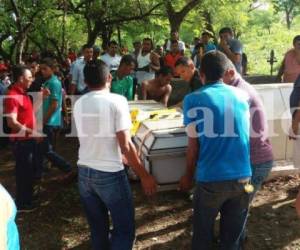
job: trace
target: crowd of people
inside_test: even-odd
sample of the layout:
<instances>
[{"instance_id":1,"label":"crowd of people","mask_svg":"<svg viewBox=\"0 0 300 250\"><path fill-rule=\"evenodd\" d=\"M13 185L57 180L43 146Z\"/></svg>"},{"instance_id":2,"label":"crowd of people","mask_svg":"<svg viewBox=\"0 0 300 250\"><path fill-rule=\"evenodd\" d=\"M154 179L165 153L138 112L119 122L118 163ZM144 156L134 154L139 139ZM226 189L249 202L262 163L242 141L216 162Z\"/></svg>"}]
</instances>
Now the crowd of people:
<instances>
[{"instance_id":1,"label":"crowd of people","mask_svg":"<svg viewBox=\"0 0 300 250\"><path fill-rule=\"evenodd\" d=\"M220 249L240 250L246 237L246 224L250 203L271 170L273 163L272 147L268 138L267 120L262 102L255 89L243 79L243 47L240 41L234 38L233 31L226 27L219 31L220 43L214 44L211 33L206 31L196 40L191 52L191 57L187 57L186 45L179 38L178 31L173 31L164 46L156 48L150 38L134 42L134 52L120 56L118 45L114 40L110 42L103 54L98 46L83 45L79 57L71 49L65 61L59 63L58 59L50 53L40 56L34 53L26 59L23 65L10 66L9 62L0 61L1 80L0 91L4 96L5 132L9 133L16 165L16 209L9 196L1 186L0 193L7 201L7 223L10 229L7 234L0 236L0 243L5 242L13 247L8 249L18 249L17 230L14 223L15 212L31 212L38 208L36 201L38 193L38 185L43 176L45 158L63 171L63 180L70 180L78 173L78 184L80 197L90 228L93 249L129 250L133 247L135 235L133 199L124 166L125 162L140 178L142 187L146 195L151 196L156 193L157 185L154 177L147 172L139 158L130 134L131 123L127 101L153 99L167 106L172 92L171 80L179 77L189 86L190 92L178 106L182 106L188 139L186 173L179 181L179 190L186 191L195 186L193 201L193 229L192 250L211 249L214 237L213 230L216 217L220 212ZM55 152L55 134L62 128L63 124L68 125L71 121L68 115L68 95L76 95L77 99L72 109L73 116L79 142L78 161L78 171L68 161ZM300 73L298 59L300 40L298 35L294 40L294 49L285 56L282 73L284 81L295 81ZM293 115L293 132L291 138L297 137L300 120L299 112L295 111ZM0 216L0 227L6 227L2 220ZM110 230L110 215L114 229ZM295 105L299 104L300 99L298 95ZM292 66L296 64L298 73Z\"/></svg>"}]
</instances>

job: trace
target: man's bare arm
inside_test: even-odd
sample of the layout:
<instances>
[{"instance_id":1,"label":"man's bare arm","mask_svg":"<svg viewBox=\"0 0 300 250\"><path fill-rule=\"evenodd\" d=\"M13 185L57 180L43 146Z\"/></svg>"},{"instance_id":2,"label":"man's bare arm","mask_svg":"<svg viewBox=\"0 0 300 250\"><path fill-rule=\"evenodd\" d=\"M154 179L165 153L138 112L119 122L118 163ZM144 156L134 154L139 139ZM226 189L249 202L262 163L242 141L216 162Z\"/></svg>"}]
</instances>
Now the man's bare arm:
<instances>
[{"instance_id":1,"label":"man's bare arm","mask_svg":"<svg viewBox=\"0 0 300 250\"><path fill-rule=\"evenodd\" d=\"M297 137L299 134L300 118L300 103L299 101L298 108L295 112L293 116L292 122L292 126L290 132L291 134L289 136L290 139L297 139Z\"/></svg>"},{"instance_id":2,"label":"man's bare arm","mask_svg":"<svg viewBox=\"0 0 300 250\"><path fill-rule=\"evenodd\" d=\"M220 45L224 52L231 61L235 64L240 63L242 60L242 56L241 54L232 52L226 41L222 40L221 39Z\"/></svg>"},{"instance_id":3,"label":"man's bare arm","mask_svg":"<svg viewBox=\"0 0 300 250\"><path fill-rule=\"evenodd\" d=\"M197 163L199 152L199 145L198 138L193 138L189 137L188 141L187 158L187 165L186 174L189 178L193 179L196 165Z\"/></svg>"},{"instance_id":4,"label":"man's bare arm","mask_svg":"<svg viewBox=\"0 0 300 250\"><path fill-rule=\"evenodd\" d=\"M46 124L47 124L47 123L51 117L58 107L58 101L54 99L52 100L51 101L51 102L46 114L44 114L43 123Z\"/></svg>"},{"instance_id":5,"label":"man's bare arm","mask_svg":"<svg viewBox=\"0 0 300 250\"><path fill-rule=\"evenodd\" d=\"M172 87L171 85L167 85L166 87L166 91L162 99L162 103L165 104L163 105L167 107L170 96L172 91Z\"/></svg>"},{"instance_id":6,"label":"man's bare arm","mask_svg":"<svg viewBox=\"0 0 300 250\"><path fill-rule=\"evenodd\" d=\"M11 113L6 116L7 118L7 124L10 129L15 133L23 133L25 137L26 134L32 134L33 130L25 126L18 122L17 118L17 114L15 113Z\"/></svg>"},{"instance_id":7,"label":"man's bare arm","mask_svg":"<svg viewBox=\"0 0 300 250\"><path fill-rule=\"evenodd\" d=\"M146 171L139 158L137 154L136 149L131 140L130 134L128 130L125 130L117 132L117 138L122 152L125 156L128 161L129 165L134 171L141 179L141 181L144 191L146 195L153 195L156 191L157 185L153 177Z\"/></svg>"},{"instance_id":8,"label":"man's bare arm","mask_svg":"<svg viewBox=\"0 0 300 250\"><path fill-rule=\"evenodd\" d=\"M278 71L277 77L278 81L279 79L281 83L282 79L282 78L284 71L285 66L284 68L285 64L284 66L284 60L283 60Z\"/></svg>"},{"instance_id":9,"label":"man's bare arm","mask_svg":"<svg viewBox=\"0 0 300 250\"><path fill-rule=\"evenodd\" d=\"M149 82L147 81L143 81L141 86L142 92L142 100L147 100L147 90Z\"/></svg>"},{"instance_id":10,"label":"man's bare arm","mask_svg":"<svg viewBox=\"0 0 300 250\"><path fill-rule=\"evenodd\" d=\"M199 146L198 138L196 137L189 137L188 141L187 158L186 157L187 161L186 172L184 176L181 179L179 184L179 188L184 191L188 190L192 188L193 180L196 166L198 158L200 145Z\"/></svg>"}]
</instances>

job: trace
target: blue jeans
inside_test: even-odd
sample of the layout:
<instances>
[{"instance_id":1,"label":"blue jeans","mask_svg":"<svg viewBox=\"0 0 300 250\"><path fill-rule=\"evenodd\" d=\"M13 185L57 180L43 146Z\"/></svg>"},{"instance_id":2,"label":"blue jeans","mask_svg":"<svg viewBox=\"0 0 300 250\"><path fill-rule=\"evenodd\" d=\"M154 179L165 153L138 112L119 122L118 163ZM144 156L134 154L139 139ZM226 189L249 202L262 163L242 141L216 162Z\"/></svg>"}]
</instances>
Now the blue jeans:
<instances>
[{"instance_id":1,"label":"blue jeans","mask_svg":"<svg viewBox=\"0 0 300 250\"><path fill-rule=\"evenodd\" d=\"M251 196L244 191L244 184L240 183L237 181L224 181L222 182L212 182L208 183L198 182L196 188L194 195L193 237L192 242L192 250L210 250L213 244L214 228L215 219L220 211L221 215L220 224L220 250L237 250L241 249L240 242L240 238L243 232L247 219L248 210Z\"/></svg>"},{"instance_id":2,"label":"blue jeans","mask_svg":"<svg viewBox=\"0 0 300 250\"><path fill-rule=\"evenodd\" d=\"M254 193L253 191L250 195L250 204L254 198L257 191L261 188L262 184L268 176L273 166L273 161L269 161L264 163L258 164L253 164L251 165L252 171L251 184L252 184L254 188ZM246 227L245 230L244 230L241 238L241 242L244 242L246 239Z\"/></svg>"},{"instance_id":3,"label":"blue jeans","mask_svg":"<svg viewBox=\"0 0 300 250\"><path fill-rule=\"evenodd\" d=\"M35 178L39 180L42 176L43 162L45 157L53 164L64 172L70 172L72 168L72 166L62 157L53 150L53 146L54 130L58 127L51 126L45 125L47 126L44 126L43 132L46 136L43 140L42 142L37 144L37 167L35 171Z\"/></svg>"},{"instance_id":4,"label":"blue jeans","mask_svg":"<svg viewBox=\"0 0 300 250\"><path fill-rule=\"evenodd\" d=\"M268 176L273 166L273 161L269 161L264 163L258 164L253 164L251 165L252 171L252 175L251 182L254 187L254 191L251 196L251 200L253 199L256 192L260 189L262 184Z\"/></svg>"},{"instance_id":5,"label":"blue jeans","mask_svg":"<svg viewBox=\"0 0 300 250\"><path fill-rule=\"evenodd\" d=\"M15 172L16 176L16 204L19 210L24 206L28 206L32 205L33 186L34 180L34 172L35 162L34 157L36 142L33 140L25 140L23 141L17 141L13 142L13 151L16 162Z\"/></svg>"},{"instance_id":6,"label":"blue jeans","mask_svg":"<svg viewBox=\"0 0 300 250\"><path fill-rule=\"evenodd\" d=\"M79 166L78 174L79 182L78 182L81 201L83 205L91 231L92 246L94 250L130 250L132 249L135 236L134 213L134 208L130 186L126 174L124 170L117 172L103 172L91 168ZM109 216L108 212L110 213L113 226L110 238L109 225Z\"/></svg>"}]
</instances>

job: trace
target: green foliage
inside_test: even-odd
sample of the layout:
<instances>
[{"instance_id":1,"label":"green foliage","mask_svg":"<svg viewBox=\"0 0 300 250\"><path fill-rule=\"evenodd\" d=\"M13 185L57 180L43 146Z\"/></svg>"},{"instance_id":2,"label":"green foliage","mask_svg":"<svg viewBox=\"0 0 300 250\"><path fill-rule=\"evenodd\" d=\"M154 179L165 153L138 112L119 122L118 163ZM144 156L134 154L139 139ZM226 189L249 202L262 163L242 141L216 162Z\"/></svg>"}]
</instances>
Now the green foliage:
<instances>
[{"instance_id":1,"label":"green foliage","mask_svg":"<svg viewBox=\"0 0 300 250\"><path fill-rule=\"evenodd\" d=\"M165 40L169 38L170 24L166 10L165 1L159 0L106 0L100 1L86 0L3 0L0 3L0 54L11 57L21 41L20 35L23 31L26 36L26 44L25 48L28 52L34 49L43 50L50 49L62 55L71 47L78 49L90 39L100 45L104 39L113 39L118 40L117 28L120 27L122 45L132 49L132 41L141 40L145 37L151 37L157 45L163 45ZM274 68L278 68L285 52L292 47L292 40L300 28L300 19L298 15L300 10L300 0L203 0L188 13L181 24L180 38L188 44L192 44L194 36L199 36L204 29L208 29L213 32L218 40L218 30L225 26L232 27L235 33L244 45L244 50L248 57L250 74L268 74L270 70L267 60L273 48L278 61ZM179 12L190 0L175 0L170 2L175 12ZM289 17L292 24L289 31L285 22L288 9ZM12 4L16 3L19 14L18 21ZM28 33L24 32L27 26L29 26ZM106 38L103 34L107 31Z\"/></svg>"},{"instance_id":2,"label":"green foliage","mask_svg":"<svg viewBox=\"0 0 300 250\"><path fill-rule=\"evenodd\" d=\"M294 25L291 30L287 30L286 24L281 21L281 17L277 15L275 10L271 6L267 9L258 9L251 12L246 30L241 37L241 39L244 45L244 49L248 57L249 65L249 74L269 74L270 70L270 66L267 61L270 56L270 53L273 48L278 62L273 66L276 71L279 67L281 62L286 51L292 48L292 43L293 37L297 35L299 30L300 25Z\"/></svg>"},{"instance_id":3,"label":"green foliage","mask_svg":"<svg viewBox=\"0 0 300 250\"><path fill-rule=\"evenodd\" d=\"M272 3L277 14L281 12L285 14L285 18L287 26L288 29L292 28L291 27L292 22L295 17L300 14L300 0L272 0Z\"/></svg>"}]
</instances>

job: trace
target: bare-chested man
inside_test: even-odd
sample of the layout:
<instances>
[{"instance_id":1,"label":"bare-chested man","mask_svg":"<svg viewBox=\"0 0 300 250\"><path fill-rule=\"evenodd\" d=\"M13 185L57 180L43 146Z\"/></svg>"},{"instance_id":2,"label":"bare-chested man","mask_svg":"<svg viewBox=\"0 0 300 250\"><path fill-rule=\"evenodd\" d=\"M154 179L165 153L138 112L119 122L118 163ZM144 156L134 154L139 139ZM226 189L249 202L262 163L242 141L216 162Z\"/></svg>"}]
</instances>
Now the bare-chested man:
<instances>
[{"instance_id":1,"label":"bare-chested man","mask_svg":"<svg viewBox=\"0 0 300 250\"><path fill-rule=\"evenodd\" d=\"M162 103L166 106L167 106L169 98L171 94L172 90L171 84L172 74L172 69L169 67L165 66L160 69L157 74L156 78L152 80L146 80L142 82L142 96L143 100L154 100Z\"/></svg>"}]
</instances>

